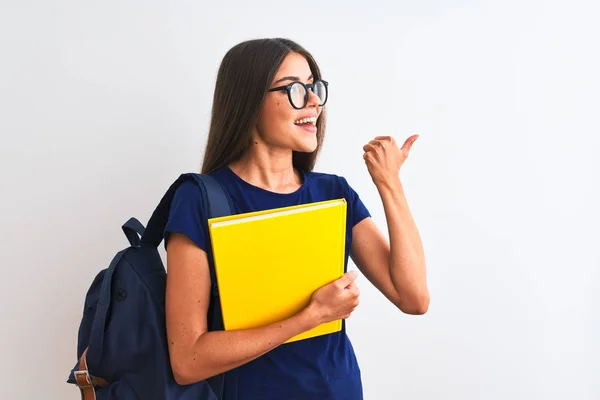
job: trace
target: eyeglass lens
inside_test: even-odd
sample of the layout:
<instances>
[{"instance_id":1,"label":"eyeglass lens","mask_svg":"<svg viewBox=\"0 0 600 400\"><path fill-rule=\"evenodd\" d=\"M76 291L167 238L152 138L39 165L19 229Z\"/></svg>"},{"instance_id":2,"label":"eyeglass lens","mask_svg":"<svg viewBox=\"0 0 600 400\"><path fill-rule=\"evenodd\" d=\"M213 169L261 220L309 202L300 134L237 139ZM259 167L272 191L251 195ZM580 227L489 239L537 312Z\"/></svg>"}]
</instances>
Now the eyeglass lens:
<instances>
[{"instance_id":1,"label":"eyeglass lens","mask_svg":"<svg viewBox=\"0 0 600 400\"><path fill-rule=\"evenodd\" d=\"M292 85L290 92L290 98L294 106L298 108L301 108L305 106L308 99L305 86L297 82ZM324 83L320 81L316 81L311 90L319 97L321 106L325 102L327 95L327 89Z\"/></svg>"}]
</instances>

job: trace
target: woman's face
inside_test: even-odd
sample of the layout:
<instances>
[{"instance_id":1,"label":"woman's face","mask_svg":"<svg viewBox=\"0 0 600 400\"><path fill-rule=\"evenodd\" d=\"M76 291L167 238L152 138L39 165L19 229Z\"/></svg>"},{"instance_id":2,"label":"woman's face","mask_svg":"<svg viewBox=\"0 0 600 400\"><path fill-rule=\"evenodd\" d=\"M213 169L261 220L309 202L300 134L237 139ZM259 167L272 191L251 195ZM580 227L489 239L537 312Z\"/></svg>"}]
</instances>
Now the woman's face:
<instances>
[{"instance_id":1,"label":"woman's face","mask_svg":"<svg viewBox=\"0 0 600 400\"><path fill-rule=\"evenodd\" d=\"M294 108L290 102L286 90L268 92L264 103L259 113L256 131L259 139L270 147L280 149L291 150L299 152L313 152L317 147L317 134L316 121L322 110L319 97L308 89L308 101L305 107L301 109ZM284 60L269 87L269 89L287 85L295 81L299 81L306 84L314 82L308 62L302 55L295 53L290 53Z\"/></svg>"}]
</instances>

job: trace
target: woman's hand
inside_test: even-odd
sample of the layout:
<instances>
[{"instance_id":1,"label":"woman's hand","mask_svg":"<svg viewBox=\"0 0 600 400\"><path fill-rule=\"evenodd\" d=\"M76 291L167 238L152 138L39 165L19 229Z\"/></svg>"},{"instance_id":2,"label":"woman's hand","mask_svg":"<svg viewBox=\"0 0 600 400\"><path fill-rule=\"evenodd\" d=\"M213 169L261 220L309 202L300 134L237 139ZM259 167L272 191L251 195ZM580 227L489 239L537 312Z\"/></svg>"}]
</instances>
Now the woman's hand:
<instances>
[{"instance_id":1,"label":"woman's hand","mask_svg":"<svg viewBox=\"0 0 600 400\"><path fill-rule=\"evenodd\" d=\"M398 178L400 168L408 157L411 148L413 144L417 139L419 135L416 134L411 136L404 142L403 146L399 148L393 138L389 136L377 136L363 147L364 153L363 157L367 166L369 172L376 186L392 182Z\"/></svg>"},{"instance_id":2,"label":"woman's hand","mask_svg":"<svg viewBox=\"0 0 600 400\"><path fill-rule=\"evenodd\" d=\"M350 271L340 278L316 290L311 297L311 301L308 307L316 317L319 325L320 324L335 320L348 318L354 310L359 305L359 290L355 283L357 275L356 271Z\"/></svg>"}]
</instances>

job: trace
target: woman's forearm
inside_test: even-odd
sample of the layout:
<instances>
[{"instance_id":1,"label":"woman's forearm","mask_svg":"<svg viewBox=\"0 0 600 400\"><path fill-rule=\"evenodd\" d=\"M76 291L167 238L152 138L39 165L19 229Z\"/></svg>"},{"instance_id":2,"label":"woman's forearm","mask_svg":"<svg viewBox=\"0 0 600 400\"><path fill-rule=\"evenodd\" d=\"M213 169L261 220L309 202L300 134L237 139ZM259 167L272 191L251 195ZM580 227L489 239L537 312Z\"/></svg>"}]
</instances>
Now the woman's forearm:
<instances>
[{"instance_id":1,"label":"woman's forearm","mask_svg":"<svg viewBox=\"0 0 600 400\"><path fill-rule=\"evenodd\" d=\"M313 328L320 324L318 314L309 306L299 313L283 321L252 329L225 331L214 331L202 333L192 347L187 350L187 355L178 357L178 362L173 364L174 375L179 384L191 384L219 374L237 367L253 360L282 344L289 339Z\"/></svg>"},{"instance_id":2,"label":"woman's forearm","mask_svg":"<svg viewBox=\"0 0 600 400\"><path fill-rule=\"evenodd\" d=\"M390 256L389 260L390 276L395 288L405 305L405 308L419 314L427 310L429 303L429 296L426 279L425 257L419 232L411 214L400 178L379 185L377 187L381 197L386 217L390 241Z\"/></svg>"}]
</instances>

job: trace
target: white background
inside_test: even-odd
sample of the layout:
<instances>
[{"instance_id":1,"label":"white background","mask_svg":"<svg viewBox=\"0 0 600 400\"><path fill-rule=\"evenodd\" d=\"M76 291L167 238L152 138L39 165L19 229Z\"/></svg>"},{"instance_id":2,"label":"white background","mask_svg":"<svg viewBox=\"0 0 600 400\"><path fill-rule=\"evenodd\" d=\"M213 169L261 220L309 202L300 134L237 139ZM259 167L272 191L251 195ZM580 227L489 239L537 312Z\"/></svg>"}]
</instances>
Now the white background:
<instances>
[{"instance_id":1,"label":"white background","mask_svg":"<svg viewBox=\"0 0 600 400\"><path fill-rule=\"evenodd\" d=\"M119 226L132 215L145 221L165 189L182 172L199 170L207 129L216 70L224 53L236 43L250 38L283 36L294 39L314 53L330 83L328 137L316 170L344 175L361 196L381 229L386 229L382 205L361 158L363 145L376 135L394 135L399 143L415 132L421 134L401 174L426 249L432 302L425 316L403 316L361 277L362 303L347 325L362 367L366 400L425 399L600 399L600 316L595 307L600 301L600 160L600 78L598 5L581 1L317 1L289 2L259 0L222 2L182 1L2 1L0 12L0 183L2 279L0 305L0 399L78 399L78 389L64 382L75 361L77 332L84 296L93 278L126 243Z\"/></svg>"}]
</instances>

